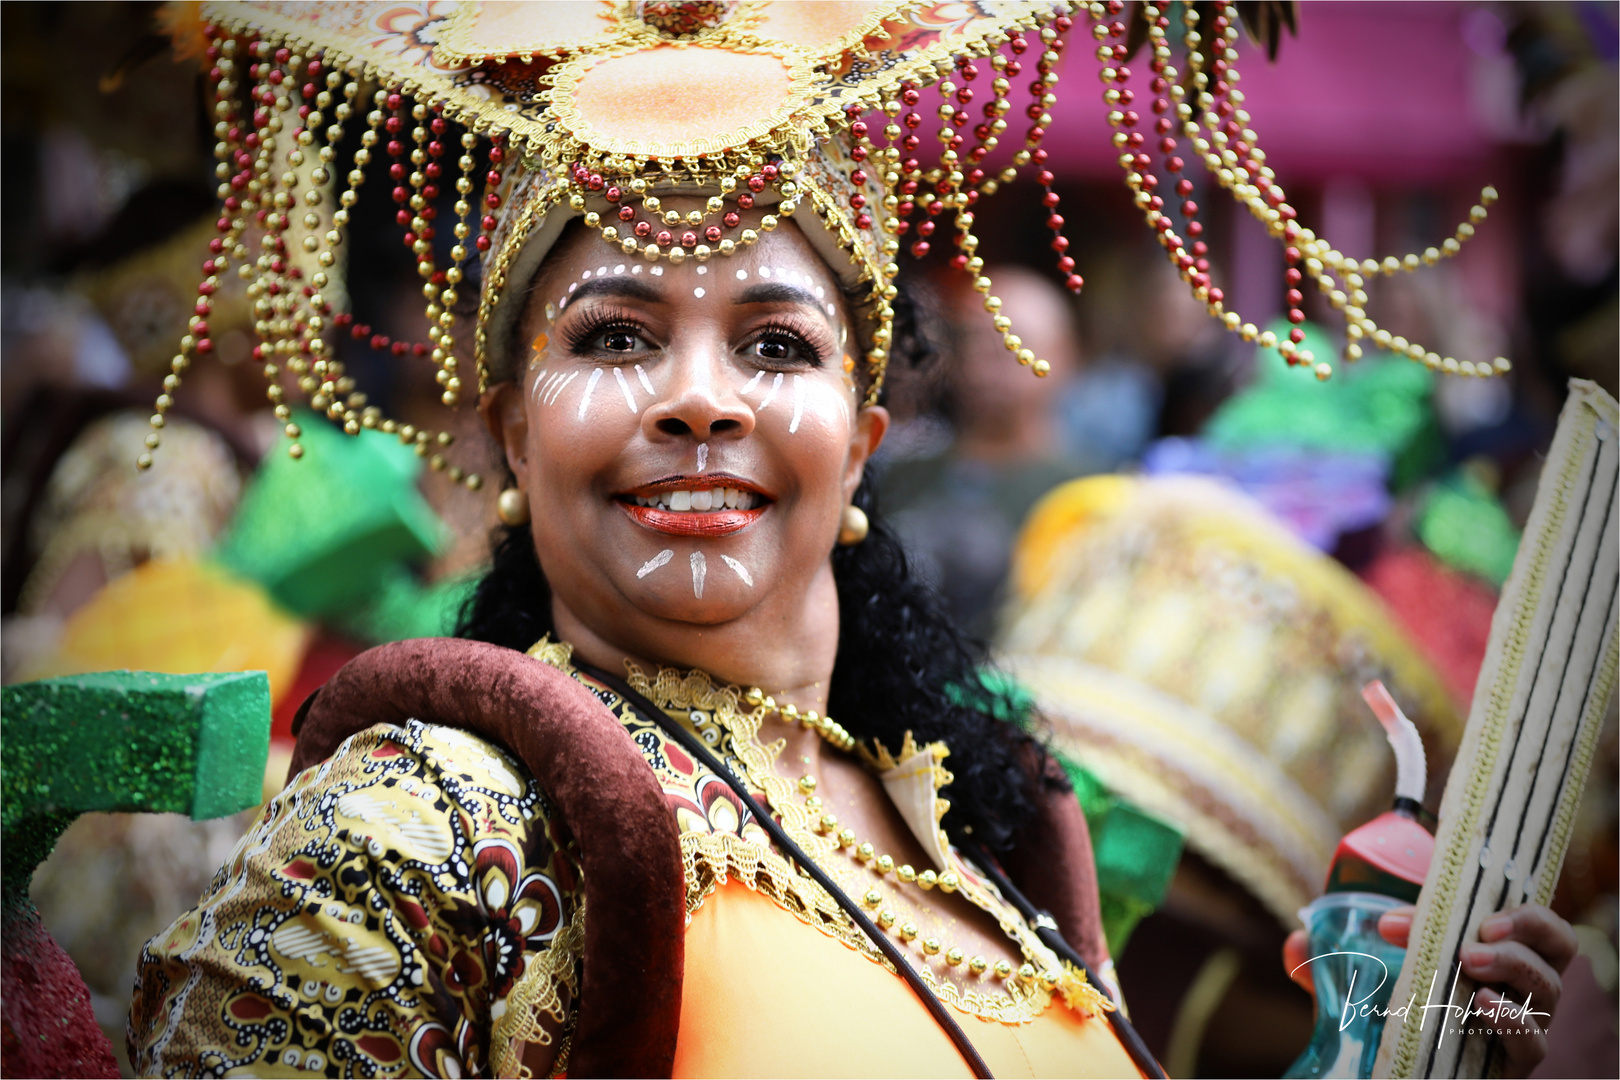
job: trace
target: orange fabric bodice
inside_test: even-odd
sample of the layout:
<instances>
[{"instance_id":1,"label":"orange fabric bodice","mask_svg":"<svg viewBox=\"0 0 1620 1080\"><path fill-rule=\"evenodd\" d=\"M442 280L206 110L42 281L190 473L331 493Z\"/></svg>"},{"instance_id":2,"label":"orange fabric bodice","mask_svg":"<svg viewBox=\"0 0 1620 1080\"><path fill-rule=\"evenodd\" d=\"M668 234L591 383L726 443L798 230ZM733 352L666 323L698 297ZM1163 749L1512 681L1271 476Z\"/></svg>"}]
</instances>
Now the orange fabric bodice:
<instances>
[{"instance_id":1,"label":"orange fabric bodice","mask_svg":"<svg viewBox=\"0 0 1620 1080\"><path fill-rule=\"evenodd\" d=\"M681 1019L673 1073L675 1077L817 1076L966 1077L973 1075L952 1042L904 981L738 882L730 881L717 889L692 916L688 929ZM995 1077L1140 1077L1104 1016L1083 1017L1056 1000L1039 1018L1019 1026L992 1022L952 1010Z\"/></svg>"}]
</instances>

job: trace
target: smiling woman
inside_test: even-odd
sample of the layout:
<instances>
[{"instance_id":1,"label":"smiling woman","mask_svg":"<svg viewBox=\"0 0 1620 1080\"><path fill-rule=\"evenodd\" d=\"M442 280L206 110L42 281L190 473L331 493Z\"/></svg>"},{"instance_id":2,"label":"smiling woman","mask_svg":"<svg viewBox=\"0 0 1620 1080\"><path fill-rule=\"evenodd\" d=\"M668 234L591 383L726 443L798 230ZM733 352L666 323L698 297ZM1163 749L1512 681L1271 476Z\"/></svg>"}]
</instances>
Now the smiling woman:
<instances>
[{"instance_id":1,"label":"smiling woman","mask_svg":"<svg viewBox=\"0 0 1620 1080\"><path fill-rule=\"evenodd\" d=\"M1236 105L1236 9L1228 3L1207 28L1229 46L1212 60L1196 29L1204 5L1182 5L1192 96L1169 65L1168 14L1138 5L1152 47L1157 143L1136 130L1122 1L730 3L255 3L203 4L223 206L192 322L156 405L150 450L191 360L213 351L205 320L222 273L250 279L262 361L295 458L303 453L285 396L295 390L353 435L370 426L398 435L452 481L479 488L445 453L452 439L383 417L347 376L328 332L370 333L334 307L337 252L375 151L423 283L428 343L371 342L433 362L446 406L476 399L509 473L493 563L454 638L397 642L357 657L303 705L292 782L266 807L206 895L144 950L129 1030L133 1061L149 1075L923 1075L1162 1076L1123 1014L1105 946L1086 822L1060 768L1013 722L1019 707L980 677L977 651L941 616L874 508L864 473L886 432L885 375L927 352L896 276L903 235L917 257L948 241L1010 358L1041 376L1050 369L1015 333L977 253L973 207L1027 169L1039 183L1059 273L1080 290L1042 145L1068 35L1094 39L1120 160L1158 238L1212 316L1254 338L1208 277L1207 248L1172 227L1147 150L1174 151L1171 99L1191 140L1196 100L1220 155L1203 158L1324 285L1346 259L1297 223ZM455 327L469 258L483 270L467 371ZM1026 63L1029 124L996 156ZM345 124L365 123L347 170ZM1357 335L1384 333L1356 308Z\"/></svg>"},{"instance_id":2,"label":"smiling woman","mask_svg":"<svg viewBox=\"0 0 1620 1080\"><path fill-rule=\"evenodd\" d=\"M293 782L270 804L209 896L147 948L130 1032L137 1062L150 1073L336 1069L372 1074L886 1075L1130 1075L1157 1070L1117 1008L1084 820L1060 770L1008 717L1015 707L978 678L982 654L942 617L877 514L863 477L890 421L880 399L886 370L929 354L892 272L896 240L873 224L879 149L864 136L805 145L778 111L844 116L805 99L806 49L841 49L883 28L928 65L1000 43L1024 21L941 9L910 25L904 4L829 6L848 41L734 48L726 5L644 5L631 36L645 50L552 72L551 106L590 162L492 149L479 249L488 251L476 334L480 409L509 473L494 557L454 640L408 641L357 658L304 706ZM735 129L736 144L715 160L634 150L681 124ZM778 1008L771 1024L739 1023L730 1005L742 985L760 1002L837 1001L846 1038L827 1040L822 1009ZM538 28L474 4L443 30L446 48ZM772 106L714 90L740 63L778 72ZM401 212L421 245L433 227L426 194L399 164ZM714 18L729 68L665 44ZM423 264L436 327L451 326L454 279ZM424 163L439 143L424 110L385 94L380 107L423 123ZM461 393L448 331L435 334L447 402ZM624 109L624 87L661 95L656 108ZM239 17L260 30L280 17L269 6Z\"/></svg>"},{"instance_id":3,"label":"smiling woman","mask_svg":"<svg viewBox=\"0 0 1620 1080\"><path fill-rule=\"evenodd\" d=\"M707 265L675 267L657 277L599 265L600 243L582 228L568 233L550 252L526 297L515 340L545 343L511 358L510 375L485 394L484 413L533 512L534 545L550 582L556 631L579 649L602 634L594 625L604 621L627 656L704 668L721 680L758 682L763 643L799 658L775 671L773 685L785 690L811 684L835 647L837 629L819 658L802 641L763 630L802 623L810 610L828 610L832 587L828 557L867 460L887 428L882 407L860 408L860 391L838 346L850 331L850 315L834 276L794 226L787 224L732 260L735 273L711 274ZM693 568L690 581L641 570L672 543L676 563ZM606 370L615 371L629 396L592 394ZM689 634L692 624L713 627L704 649L719 648L700 660ZM747 573L709 578L705 566L724 557ZM637 367L651 391L638 399L622 374Z\"/></svg>"}]
</instances>

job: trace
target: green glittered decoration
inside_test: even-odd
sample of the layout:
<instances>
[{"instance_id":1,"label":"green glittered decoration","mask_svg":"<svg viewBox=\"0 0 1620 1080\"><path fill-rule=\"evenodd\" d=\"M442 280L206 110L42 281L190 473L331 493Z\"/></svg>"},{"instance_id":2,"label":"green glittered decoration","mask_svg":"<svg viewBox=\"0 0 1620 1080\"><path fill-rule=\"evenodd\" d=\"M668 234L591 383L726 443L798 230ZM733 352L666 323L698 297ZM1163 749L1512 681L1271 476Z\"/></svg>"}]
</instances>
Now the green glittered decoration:
<instances>
[{"instance_id":1,"label":"green glittered decoration","mask_svg":"<svg viewBox=\"0 0 1620 1080\"><path fill-rule=\"evenodd\" d=\"M7 895L26 892L27 882L67 825L84 812L178 812L203 821L259 805L269 744L270 698L265 672L180 675L116 670L7 686L0 690L0 738L5 750L0 767L0 858Z\"/></svg>"},{"instance_id":2,"label":"green glittered decoration","mask_svg":"<svg viewBox=\"0 0 1620 1080\"><path fill-rule=\"evenodd\" d=\"M382 582L371 603L335 620L342 629L357 640L381 643L424 637L453 636L463 607L475 590L479 577L460 578L424 585L403 565L395 564Z\"/></svg>"},{"instance_id":3,"label":"green glittered decoration","mask_svg":"<svg viewBox=\"0 0 1620 1080\"><path fill-rule=\"evenodd\" d=\"M214 558L239 575L262 584L283 608L305 618L341 618L378 597L398 562L418 562L437 553L445 544L447 529L415 487L422 459L392 436L369 429L352 438L313 413L298 412L304 454L298 461L284 454L268 454L240 504L228 534L214 551Z\"/></svg>"}]
</instances>

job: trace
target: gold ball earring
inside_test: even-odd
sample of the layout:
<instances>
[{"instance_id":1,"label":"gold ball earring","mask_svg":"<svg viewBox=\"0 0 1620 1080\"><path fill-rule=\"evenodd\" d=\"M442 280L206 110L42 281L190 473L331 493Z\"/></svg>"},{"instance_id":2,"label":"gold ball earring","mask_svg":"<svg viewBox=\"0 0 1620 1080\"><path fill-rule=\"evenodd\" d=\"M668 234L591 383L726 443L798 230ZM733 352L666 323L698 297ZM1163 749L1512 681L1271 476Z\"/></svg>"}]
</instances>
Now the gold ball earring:
<instances>
[{"instance_id":1,"label":"gold ball earring","mask_svg":"<svg viewBox=\"0 0 1620 1080\"><path fill-rule=\"evenodd\" d=\"M867 515L858 507L851 504L843 509L837 541L840 545L851 546L861 543L868 535L870 524Z\"/></svg>"},{"instance_id":2,"label":"gold ball earring","mask_svg":"<svg viewBox=\"0 0 1620 1080\"><path fill-rule=\"evenodd\" d=\"M530 520L530 507L528 497L522 489L514 486L505 489L500 492L497 503L497 516L502 523L510 527L516 527L528 524Z\"/></svg>"}]
</instances>

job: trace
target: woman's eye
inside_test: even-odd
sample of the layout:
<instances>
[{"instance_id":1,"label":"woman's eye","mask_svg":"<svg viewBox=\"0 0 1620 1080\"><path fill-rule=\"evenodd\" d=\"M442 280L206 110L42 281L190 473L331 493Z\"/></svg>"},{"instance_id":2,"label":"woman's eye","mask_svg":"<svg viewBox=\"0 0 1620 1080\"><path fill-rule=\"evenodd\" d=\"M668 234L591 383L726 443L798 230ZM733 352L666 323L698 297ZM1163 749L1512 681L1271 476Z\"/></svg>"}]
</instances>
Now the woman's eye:
<instances>
[{"instance_id":1,"label":"woman's eye","mask_svg":"<svg viewBox=\"0 0 1620 1080\"><path fill-rule=\"evenodd\" d=\"M763 336L754 342L749 351L758 361L771 366L802 364L815 366L820 362L814 347L796 337L781 333L773 333Z\"/></svg>"},{"instance_id":2,"label":"woman's eye","mask_svg":"<svg viewBox=\"0 0 1620 1080\"><path fill-rule=\"evenodd\" d=\"M616 352L633 352L639 339L635 334L621 330L611 330L601 336L601 346L605 351Z\"/></svg>"}]
</instances>

